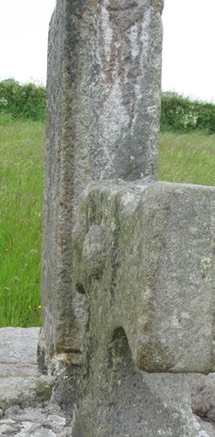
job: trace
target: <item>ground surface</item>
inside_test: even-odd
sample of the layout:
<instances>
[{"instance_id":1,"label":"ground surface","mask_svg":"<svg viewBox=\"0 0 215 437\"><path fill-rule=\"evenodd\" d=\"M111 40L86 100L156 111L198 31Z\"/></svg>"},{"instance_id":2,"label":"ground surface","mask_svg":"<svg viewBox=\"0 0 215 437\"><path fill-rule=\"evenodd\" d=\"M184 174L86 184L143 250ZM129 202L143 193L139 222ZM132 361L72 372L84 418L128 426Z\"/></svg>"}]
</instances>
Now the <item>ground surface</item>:
<instances>
[{"instance_id":1,"label":"ground surface","mask_svg":"<svg viewBox=\"0 0 215 437\"><path fill-rule=\"evenodd\" d=\"M55 377L41 375L37 369L36 353L38 340L39 328L0 328L0 437L71 437L72 433L72 418L63 411L52 400L55 382ZM193 404L198 414L193 414L196 431L196 437L215 437L215 427L214 423L215 415L215 378L213 373L209 377L192 375L190 378L190 382ZM199 415L205 416L202 419Z\"/></svg>"},{"instance_id":2,"label":"ground surface","mask_svg":"<svg viewBox=\"0 0 215 437\"><path fill-rule=\"evenodd\" d=\"M36 354L39 330L39 328L0 328L0 436L5 437L67 437L71 436L71 418L64 413L57 405L52 402L51 397L55 381L54 377L45 376L40 374L37 369Z\"/></svg>"}]
</instances>

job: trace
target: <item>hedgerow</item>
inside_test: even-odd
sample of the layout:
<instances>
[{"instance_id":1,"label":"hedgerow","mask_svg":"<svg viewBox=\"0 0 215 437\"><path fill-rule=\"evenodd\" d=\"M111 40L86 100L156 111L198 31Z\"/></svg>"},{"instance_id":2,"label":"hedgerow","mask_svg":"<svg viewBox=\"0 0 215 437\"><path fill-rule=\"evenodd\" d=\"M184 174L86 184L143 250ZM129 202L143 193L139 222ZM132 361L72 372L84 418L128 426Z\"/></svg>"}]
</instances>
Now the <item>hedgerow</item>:
<instances>
[{"instance_id":1,"label":"hedgerow","mask_svg":"<svg viewBox=\"0 0 215 437\"><path fill-rule=\"evenodd\" d=\"M163 93L161 101L161 131L170 131L175 132L179 131L183 132L187 132L195 130L201 130L206 132L210 134L215 132L215 104L197 101L192 101L179 95L175 93Z\"/></svg>"},{"instance_id":2,"label":"hedgerow","mask_svg":"<svg viewBox=\"0 0 215 437\"><path fill-rule=\"evenodd\" d=\"M197 101L193 101L189 99L172 92L162 93L161 100L161 116L160 127L162 132L168 131L175 132L187 132L195 130L201 130L210 134L215 132L215 104ZM6 124L16 119L29 119L35 121L45 121L45 112L46 90L44 86L39 86L32 83L26 84L21 84L13 79L7 79L0 82L0 124Z\"/></svg>"},{"instance_id":3,"label":"hedgerow","mask_svg":"<svg viewBox=\"0 0 215 437\"><path fill-rule=\"evenodd\" d=\"M6 122L11 120L18 119L24 119L22 120L30 119L34 121L44 121L45 117L45 100L46 94L45 87L36 85L32 83L25 84L21 84L13 79L7 79L0 82L0 110L1 120Z\"/></svg>"}]
</instances>

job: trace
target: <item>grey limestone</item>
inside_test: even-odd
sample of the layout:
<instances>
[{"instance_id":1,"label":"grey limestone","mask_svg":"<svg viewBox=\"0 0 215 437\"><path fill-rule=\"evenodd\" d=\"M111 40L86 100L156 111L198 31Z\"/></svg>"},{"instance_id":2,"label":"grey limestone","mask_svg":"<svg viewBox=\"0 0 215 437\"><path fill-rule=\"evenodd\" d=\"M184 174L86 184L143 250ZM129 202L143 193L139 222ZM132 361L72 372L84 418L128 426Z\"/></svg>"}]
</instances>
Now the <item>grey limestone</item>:
<instances>
[{"instance_id":1,"label":"grey limestone","mask_svg":"<svg viewBox=\"0 0 215 437\"><path fill-rule=\"evenodd\" d=\"M152 375L139 371L135 378L142 384L129 406L137 417L138 403L140 399L144 407L142 420L143 430L147 420L156 436L162 435L161 430L167 428L169 423L168 414L176 414L180 423L180 413L186 409L185 413L186 421L183 419L184 432L183 436L187 436L187 420L190 427L193 421L190 415L190 395L187 389L186 375L161 374ZM72 412L63 410L53 400L53 393L50 400L46 401L35 397L33 384L28 389L28 395L32 389L27 405L19 395L7 404L7 409L0 409L0 435L8 437L69 437L75 432ZM19 364L22 356L23 370L22 375L25 375L25 385L29 377L27 366L36 365L36 355L38 328L23 329L17 328L1 328L0 333L0 388L3 380L8 382L4 387L4 396L10 393L11 383L15 381L15 374L20 379L19 372L21 368L15 373L13 368ZM207 376L196 374L189 377L189 384L191 391L193 409L200 415L193 414L194 428L196 432L195 437L215 437L215 430L213 412L215 407L214 398L214 374ZM4 370L5 360L8 367L7 377L3 376L2 365ZM155 409L159 425L155 433ZM183 388L183 407L180 398L181 388ZM116 386L123 391L123 378L120 384ZM34 367L34 375L37 379L39 375ZM115 418L116 413L112 406L112 417ZM11 363L7 349L9 349L9 355L13 357ZM21 343L21 335L25 342ZM140 389L144 389L144 393L140 393ZM124 397L120 396L121 402Z\"/></svg>"},{"instance_id":2,"label":"grey limestone","mask_svg":"<svg viewBox=\"0 0 215 437\"><path fill-rule=\"evenodd\" d=\"M163 0L125 0L121 1L105 0L58 0L50 25L47 88L47 128L43 236L42 277L42 298L46 356L47 361L57 353L83 350L83 335L86 318L84 307L84 297L76 292L73 280L73 240L72 231L75 221L77 201L80 193L90 181L116 177L131 180L147 177L156 178L157 170L157 147L159 127L162 28L161 19Z\"/></svg>"},{"instance_id":3,"label":"grey limestone","mask_svg":"<svg viewBox=\"0 0 215 437\"><path fill-rule=\"evenodd\" d=\"M0 350L1 354L0 363L0 409L3 414L11 405L21 404L26 407L29 406L46 401L51 398L53 388L55 381L55 377L41 374L38 370L37 365L37 350L38 336L40 328L18 328L8 327L6 328L0 328Z\"/></svg>"},{"instance_id":4,"label":"grey limestone","mask_svg":"<svg viewBox=\"0 0 215 437\"><path fill-rule=\"evenodd\" d=\"M115 436L153 436L157 435L172 436L195 436L195 431L191 412L186 375L176 376L168 373L208 372L214 370L214 311L214 291L213 286L215 278L214 246L215 218L214 188L182 184L132 182L128 183L118 181L90 185L81 196L74 235L75 245L77 288L87 296L88 316L83 370L77 419L77 436L80 429L84 437ZM143 371L156 374L144 376ZM161 425L159 413L164 418Z\"/></svg>"},{"instance_id":5,"label":"grey limestone","mask_svg":"<svg viewBox=\"0 0 215 437\"><path fill-rule=\"evenodd\" d=\"M156 182L159 126L162 32L161 16L164 0L58 0L50 23L47 92L47 128L43 228L42 283L43 328L40 333L38 360L40 369L50 377L53 373L57 379L50 399L61 408L69 410L70 418L74 415L74 421L68 431L71 437L212 437L211 423L204 429L198 416L193 419L187 373L194 372L206 373L215 370L214 351L215 205L213 188ZM33 426L31 435L44 435L43 424L39 431ZM200 414L199 401L193 405L194 413ZM50 437L58 429L48 428ZM62 429L57 431L60 437L66 431ZM35 394L35 386L29 390Z\"/></svg>"},{"instance_id":6,"label":"grey limestone","mask_svg":"<svg viewBox=\"0 0 215 437\"><path fill-rule=\"evenodd\" d=\"M121 327L125 331L135 364L138 368L150 372L198 372L207 373L214 370L214 334L213 330L214 316L214 304L215 256L214 252L215 216L215 188L181 184L172 184L160 182L147 184L141 183L105 182L89 186L80 198L77 222L74 233L76 260L76 280L78 289L87 294L91 324L94 330L102 336L99 326L103 326L102 332L105 337L113 334Z\"/></svg>"},{"instance_id":7,"label":"grey limestone","mask_svg":"<svg viewBox=\"0 0 215 437\"><path fill-rule=\"evenodd\" d=\"M56 378L52 376L42 375L38 372L37 365L37 352L38 334L41 328L16 328L9 327L0 329L0 436L11 437L71 437L72 415L68 416L53 400L54 389Z\"/></svg>"},{"instance_id":8,"label":"grey limestone","mask_svg":"<svg viewBox=\"0 0 215 437\"><path fill-rule=\"evenodd\" d=\"M5 328L0 328L0 332L1 366L1 377L14 376L20 376L35 375L37 372L37 354L36 352L39 332L41 328L18 328L9 327Z\"/></svg>"},{"instance_id":9,"label":"grey limestone","mask_svg":"<svg viewBox=\"0 0 215 437\"><path fill-rule=\"evenodd\" d=\"M41 328L22 328L6 327L4 328L0 328L0 336L1 358L1 363L7 364L11 365L19 363L23 365L36 365L36 350L39 332Z\"/></svg>"},{"instance_id":10,"label":"grey limestone","mask_svg":"<svg viewBox=\"0 0 215 437\"><path fill-rule=\"evenodd\" d=\"M188 382L191 394L192 402L192 408L193 412L207 421L212 422L210 423L215 423L215 373L211 373L208 375L192 374L188 375Z\"/></svg>"},{"instance_id":11,"label":"grey limestone","mask_svg":"<svg viewBox=\"0 0 215 437\"><path fill-rule=\"evenodd\" d=\"M16 406L8 408L4 416L0 422L0 435L10 437L71 437L71 424L68 419L57 407L58 406L38 406L23 408Z\"/></svg>"}]
</instances>

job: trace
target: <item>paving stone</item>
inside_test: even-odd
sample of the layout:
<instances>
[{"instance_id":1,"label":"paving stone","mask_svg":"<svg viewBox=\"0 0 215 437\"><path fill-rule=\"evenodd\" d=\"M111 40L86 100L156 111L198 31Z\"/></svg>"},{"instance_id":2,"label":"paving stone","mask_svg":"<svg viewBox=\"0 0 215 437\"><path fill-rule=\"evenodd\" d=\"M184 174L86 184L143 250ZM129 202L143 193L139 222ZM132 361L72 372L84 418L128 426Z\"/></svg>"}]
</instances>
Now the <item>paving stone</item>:
<instances>
[{"instance_id":1,"label":"paving stone","mask_svg":"<svg viewBox=\"0 0 215 437\"><path fill-rule=\"evenodd\" d=\"M48 375L41 375L37 368L37 358L36 354L38 339L40 328L9 328L0 328L0 436L5 437L67 437L71 436L71 419L70 415L66 414L55 404L51 401L52 391L55 381L55 377Z\"/></svg>"},{"instance_id":2,"label":"paving stone","mask_svg":"<svg viewBox=\"0 0 215 437\"><path fill-rule=\"evenodd\" d=\"M10 376L29 376L36 375L38 371L37 368L37 349L38 337L40 328L17 328L10 327L6 328L0 328L0 349L1 353L0 360L0 374L1 378Z\"/></svg>"}]
</instances>

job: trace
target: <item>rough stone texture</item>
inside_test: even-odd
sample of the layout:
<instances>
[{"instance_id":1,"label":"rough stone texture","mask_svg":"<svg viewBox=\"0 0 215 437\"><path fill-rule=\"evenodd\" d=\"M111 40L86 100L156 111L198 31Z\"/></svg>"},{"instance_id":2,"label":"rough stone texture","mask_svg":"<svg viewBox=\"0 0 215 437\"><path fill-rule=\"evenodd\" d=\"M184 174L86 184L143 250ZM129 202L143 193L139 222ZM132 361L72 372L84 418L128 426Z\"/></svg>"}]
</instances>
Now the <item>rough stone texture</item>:
<instances>
[{"instance_id":1,"label":"rough stone texture","mask_svg":"<svg viewBox=\"0 0 215 437\"><path fill-rule=\"evenodd\" d=\"M143 428L147 436L163 435L168 436L194 436L195 432L191 418L191 410L188 406L186 385L182 377L150 375L145 384L145 378L136 368L151 372L208 372L214 368L213 333L213 321L215 268L214 257L215 213L214 188L190 185L161 183L147 184L143 182L125 183L119 181L115 183L92 184L81 196L75 231L76 277L77 289L87 294L89 319L87 326L81 394L74 437L82 432L84 437L115 436L142 436ZM169 402L159 404L159 392L163 399L167 389ZM166 416L168 421L160 423L158 416ZM177 406L178 415L173 412L174 398ZM152 424L147 418L152 416ZM155 412L155 405L160 405Z\"/></svg>"},{"instance_id":2,"label":"rough stone texture","mask_svg":"<svg viewBox=\"0 0 215 437\"><path fill-rule=\"evenodd\" d=\"M27 407L22 402L22 398L17 396L15 403L11 404L4 410L0 408L0 435L7 437L71 437L75 432L72 419L72 412L61 408L54 401L54 393L49 401L45 401L34 396L34 388L32 384L31 388L32 392L30 398L32 406L27 403ZM152 423L155 411L160 424L164 423L164 427L167 427L167 420L168 414L174 412L177 416L180 423L179 413L181 410L181 403L180 394L178 390L184 387L186 396L183 399L184 406L190 411L190 398L186 385L185 376L168 374L156 375L150 375L139 371L135 378L140 380L141 386L146 392L141 393L141 403L149 402L151 411L145 410L146 404L144 405L143 416L148 422ZM38 375L36 368L36 357L37 337L39 328L30 328L26 329L14 328L2 328L0 331L0 387L2 387L3 376L6 360L8 368L6 378L8 383L5 387L4 397L10 392L10 375L12 381L15 382L15 374L20 379L19 372L23 375L25 374L25 383L29 376L28 366L33 369L30 377ZM204 416L203 412L208 411L208 406L205 410L205 404L209 405L209 396L210 398L210 406L209 411L215 408L214 395L214 373L207 377L203 375L190 375L188 379L191 390L193 410L198 404L198 414ZM195 437L215 437L215 428L212 416L203 418L212 421L210 422L204 420L200 417L193 414L194 422L194 427L196 431ZM135 413L137 409L134 404L138 400L139 392L132 407ZM66 386L70 391L71 385L69 379L68 378ZM20 359L22 360L23 368L20 368ZM187 435L187 429L182 437ZM188 418L188 414L186 409L186 418ZM134 437L132 430L130 436ZM158 426L158 431L163 430ZM191 419L189 415L189 427ZM151 413L147 416L147 411ZM128 429L124 435L128 434ZM19 340L24 339L23 343ZM149 436L148 431L145 435ZM145 436L142 432L141 437Z\"/></svg>"},{"instance_id":3,"label":"rough stone texture","mask_svg":"<svg viewBox=\"0 0 215 437\"><path fill-rule=\"evenodd\" d=\"M21 408L18 406L8 408L2 420L0 420L0 435L10 437L56 437L71 437L72 425L68 417L64 415L60 409L55 405L45 405L44 407L38 406L31 408Z\"/></svg>"},{"instance_id":4,"label":"rough stone texture","mask_svg":"<svg viewBox=\"0 0 215 437\"><path fill-rule=\"evenodd\" d=\"M120 437L153 437L157 436L174 437L196 437L190 405L190 397L185 375L159 374L150 375L136 369L132 363L131 359L125 351L121 358L117 355L118 366L113 367L106 370L106 381L100 379L100 384L102 387L98 392L98 385L94 388L92 396L87 392L82 407L82 414L78 411L72 436L95 437L103 436ZM112 378L108 383L108 374L112 373ZM99 398L98 403L94 400ZM103 404L103 408L99 406Z\"/></svg>"},{"instance_id":5,"label":"rough stone texture","mask_svg":"<svg viewBox=\"0 0 215 437\"><path fill-rule=\"evenodd\" d=\"M82 346L82 326L84 322L83 298L74 292L72 281L72 231L74 211L78 188L76 182L75 170L76 163L73 157L77 148L77 154L79 150L74 143L74 138L76 138L75 113L79 112L75 103L76 95L77 80L79 71L77 67L79 46L79 23L80 19L77 2L63 0L58 2L50 23L47 87L47 140L45 166L45 179L43 225L42 283L42 301L43 311L44 337L40 351L40 355L46 353L47 362L55 353L60 353L64 351L80 350ZM78 12L71 17L72 4ZM85 178L83 168L83 184ZM71 114L71 103L73 107Z\"/></svg>"},{"instance_id":6,"label":"rough stone texture","mask_svg":"<svg viewBox=\"0 0 215 437\"><path fill-rule=\"evenodd\" d=\"M0 377L15 376L26 376L35 375L37 372L36 350L40 328L18 328L8 327L6 328L0 328L0 346L1 356L0 360L1 364L1 372Z\"/></svg>"},{"instance_id":7,"label":"rough stone texture","mask_svg":"<svg viewBox=\"0 0 215 437\"><path fill-rule=\"evenodd\" d=\"M52 389L55 382L55 377L42 375L38 372L37 365L37 354L36 354L38 338L39 328L10 328L0 328L0 349L1 353L0 364L0 409L3 414L8 407L17 404L25 407L46 401L52 397Z\"/></svg>"},{"instance_id":8,"label":"rough stone texture","mask_svg":"<svg viewBox=\"0 0 215 437\"><path fill-rule=\"evenodd\" d=\"M199 416L193 415L194 425L195 430L196 434L196 437L214 437L215 435L215 428L214 424L207 421L201 419Z\"/></svg>"},{"instance_id":9,"label":"rough stone texture","mask_svg":"<svg viewBox=\"0 0 215 437\"><path fill-rule=\"evenodd\" d=\"M44 327L40 334L38 353L38 363L43 372L57 375L54 390L50 381L47 399L37 395L39 380L23 361L23 376L29 374L28 380L6 378L0 392L0 416L4 415L2 427L11 427L11 435L23 436L124 437L162 436L169 437L214 437L210 422L203 426L200 417L193 419L186 376L178 372L208 372L215 369L214 360L213 307L215 210L214 189L208 188L160 183L156 183L159 118L162 28L160 19L164 0L58 0L50 25L48 71L47 135L43 239L42 296ZM213 409L206 394L200 409L199 404L203 389L195 395L194 411L212 421ZM112 178L135 182L127 184L121 181L91 186L83 195L77 220L77 205L80 194L89 182ZM27 402L37 407L39 425L34 419L37 414L24 407L24 412L12 410L7 405L16 403L16 398L25 406ZM80 387L80 394L73 428L71 421L76 401L83 355L84 359ZM41 402L57 416L46 421L46 416L38 409ZM76 277L77 293L74 281L74 248L76 255ZM61 414L63 409L70 416L70 422ZM9 435L7 428L0 428L2 434ZM3 363L4 376L8 376L6 368L7 363ZM40 378L43 387L49 377ZM156 372L152 376L143 372ZM12 389L8 395L7 386Z\"/></svg>"},{"instance_id":10,"label":"rough stone texture","mask_svg":"<svg viewBox=\"0 0 215 437\"><path fill-rule=\"evenodd\" d=\"M108 336L121 327L125 330L136 367L151 372L198 372L207 373L214 368L213 334L215 261L214 247L215 225L215 189L211 187L202 187L193 185L161 183L148 184L119 182L115 184L107 182L90 186L81 197L75 232L76 270L78 288L89 294L89 311L92 328L102 336Z\"/></svg>"},{"instance_id":11,"label":"rough stone texture","mask_svg":"<svg viewBox=\"0 0 215 437\"><path fill-rule=\"evenodd\" d=\"M0 328L0 436L11 437L70 437L72 430L72 411L64 411L55 401L55 386L56 378L42 375L38 372L37 365L37 347L39 328L9 328ZM71 382L68 377L67 382L68 390L71 386ZM64 393L65 399L68 394Z\"/></svg>"},{"instance_id":12,"label":"rough stone texture","mask_svg":"<svg viewBox=\"0 0 215 437\"><path fill-rule=\"evenodd\" d=\"M58 0L50 25L47 92L48 97L47 110L47 135L43 240L43 264L42 295L44 328L47 358L52 357L55 353L83 351L83 331L85 323L85 314L83 306L83 297L76 292L73 282L73 240L72 233L78 196L89 181L115 177L131 180L148 176L152 178L156 177L157 167L157 146L159 123L162 27L160 18L164 0L72 0Z\"/></svg>"},{"instance_id":13,"label":"rough stone texture","mask_svg":"<svg viewBox=\"0 0 215 437\"><path fill-rule=\"evenodd\" d=\"M215 374L213 373L207 376L205 375L194 374L188 375L188 383L190 388L192 403L192 408L193 412L197 414L204 419L215 423Z\"/></svg>"},{"instance_id":14,"label":"rough stone texture","mask_svg":"<svg viewBox=\"0 0 215 437\"><path fill-rule=\"evenodd\" d=\"M15 376L17 377L8 376L10 377L1 378L0 397L0 407L4 412L9 406L13 405L20 404L24 407L31 406L41 402L46 401L50 399L52 394L52 389L55 382L55 378L53 377L41 375L36 375L27 378Z\"/></svg>"}]
</instances>

